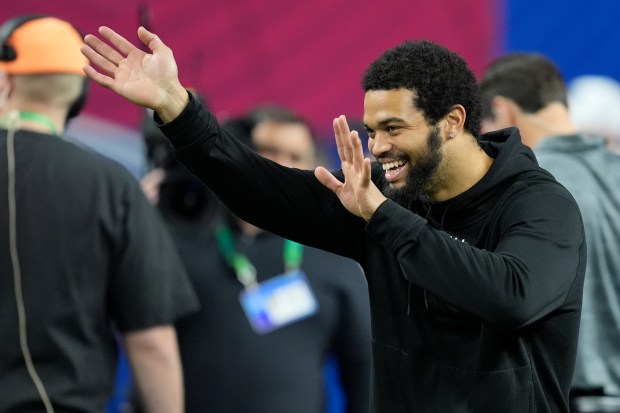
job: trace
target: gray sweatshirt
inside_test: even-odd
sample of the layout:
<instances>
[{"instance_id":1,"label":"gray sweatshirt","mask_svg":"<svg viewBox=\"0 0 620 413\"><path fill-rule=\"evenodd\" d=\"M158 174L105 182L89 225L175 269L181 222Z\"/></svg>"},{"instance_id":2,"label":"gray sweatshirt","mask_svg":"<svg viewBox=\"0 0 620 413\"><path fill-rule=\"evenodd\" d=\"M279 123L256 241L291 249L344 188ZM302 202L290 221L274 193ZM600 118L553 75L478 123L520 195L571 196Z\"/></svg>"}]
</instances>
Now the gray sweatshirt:
<instances>
[{"instance_id":1,"label":"gray sweatshirt","mask_svg":"<svg viewBox=\"0 0 620 413\"><path fill-rule=\"evenodd\" d=\"M580 208L584 222L587 244L587 264L583 298L582 317L574 382L575 387L604 387L605 394L620 395L620 156L609 151L603 138L596 136L572 135L546 137L534 150L540 165L551 173L572 193Z\"/></svg>"}]
</instances>

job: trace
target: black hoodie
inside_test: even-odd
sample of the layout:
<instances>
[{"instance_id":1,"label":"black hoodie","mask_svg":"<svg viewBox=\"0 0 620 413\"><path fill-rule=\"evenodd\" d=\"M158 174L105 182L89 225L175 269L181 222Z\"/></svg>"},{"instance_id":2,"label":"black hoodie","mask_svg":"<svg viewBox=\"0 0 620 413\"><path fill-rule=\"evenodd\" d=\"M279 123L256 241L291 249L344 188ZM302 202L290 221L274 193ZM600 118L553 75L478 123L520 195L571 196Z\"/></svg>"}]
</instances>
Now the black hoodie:
<instances>
[{"instance_id":1,"label":"black hoodie","mask_svg":"<svg viewBox=\"0 0 620 413\"><path fill-rule=\"evenodd\" d=\"M293 240L352 258L361 264L368 280L373 333L372 411L384 413L434 412L568 412L568 394L574 367L579 324L586 249L580 213L571 195L536 163L533 153L521 143L517 129L508 129L480 137L480 145L495 160L490 170L474 187L442 203L420 202L408 209L388 200L382 204L368 223L346 211L336 196L315 178L313 172L286 168L260 157L221 128L213 115L192 100L176 120L160 127L175 147L176 156L220 198L236 215L256 225ZM378 181L382 170L375 164L372 180Z\"/></svg>"}]
</instances>

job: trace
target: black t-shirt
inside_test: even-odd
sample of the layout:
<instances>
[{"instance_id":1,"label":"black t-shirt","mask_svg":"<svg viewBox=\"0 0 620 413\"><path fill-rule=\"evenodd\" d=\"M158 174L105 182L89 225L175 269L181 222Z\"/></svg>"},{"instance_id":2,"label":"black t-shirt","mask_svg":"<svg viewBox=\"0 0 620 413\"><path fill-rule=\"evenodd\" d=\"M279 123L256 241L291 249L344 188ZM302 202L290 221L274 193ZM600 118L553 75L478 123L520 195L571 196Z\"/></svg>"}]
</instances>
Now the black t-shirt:
<instances>
[{"instance_id":1,"label":"black t-shirt","mask_svg":"<svg viewBox=\"0 0 620 413\"><path fill-rule=\"evenodd\" d=\"M369 407L370 358L370 321L367 284L359 265L351 260L310 247L303 247L302 269L318 302L318 312L314 315L265 334L258 334L253 331L239 301L243 287L221 254L212 234L213 225L169 217L172 232L201 302L201 311L177 322L177 330L184 368L186 395L186 412L294 413L320 413L325 411L326 385L324 378L324 363L332 354L337 360L349 412L367 412ZM284 272L284 238L264 232L252 237L240 233L237 228L231 226L237 251L245 255L256 268L259 282L276 277Z\"/></svg>"},{"instance_id":2,"label":"black t-shirt","mask_svg":"<svg viewBox=\"0 0 620 413\"><path fill-rule=\"evenodd\" d=\"M93 412L102 410L112 391L117 354L116 331L126 332L173 323L178 317L196 309L197 301L169 234L154 209L145 198L136 179L124 168L110 160L53 136L19 130L15 137L16 214L17 244L28 330L28 342L34 364L57 411ZM0 411L34 411L41 408L38 394L26 370L19 344L17 306L9 244L7 190L0 192L0 285ZM6 131L0 132L0 187L5 188L8 182Z\"/></svg>"}]
</instances>

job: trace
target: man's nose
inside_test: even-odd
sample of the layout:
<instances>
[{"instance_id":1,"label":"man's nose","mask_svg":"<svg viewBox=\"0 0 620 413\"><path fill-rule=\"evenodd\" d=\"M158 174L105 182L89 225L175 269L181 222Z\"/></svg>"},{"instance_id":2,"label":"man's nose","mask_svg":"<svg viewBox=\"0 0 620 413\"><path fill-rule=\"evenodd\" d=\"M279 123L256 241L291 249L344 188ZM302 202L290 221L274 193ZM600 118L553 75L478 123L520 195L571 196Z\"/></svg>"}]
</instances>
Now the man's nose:
<instances>
[{"instance_id":1,"label":"man's nose","mask_svg":"<svg viewBox=\"0 0 620 413\"><path fill-rule=\"evenodd\" d=\"M380 132L376 132L376 133L372 139L369 139L369 149L371 153L375 156L385 153L390 151L392 147L390 138L387 133Z\"/></svg>"}]
</instances>

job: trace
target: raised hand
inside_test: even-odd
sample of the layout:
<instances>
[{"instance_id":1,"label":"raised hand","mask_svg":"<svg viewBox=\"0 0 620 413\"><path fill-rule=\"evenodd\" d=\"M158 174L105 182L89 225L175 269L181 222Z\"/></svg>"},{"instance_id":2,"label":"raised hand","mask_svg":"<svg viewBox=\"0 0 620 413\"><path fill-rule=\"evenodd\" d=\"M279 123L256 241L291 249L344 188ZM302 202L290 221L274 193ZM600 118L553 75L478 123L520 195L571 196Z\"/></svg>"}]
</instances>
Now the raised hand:
<instances>
[{"instance_id":1,"label":"raised hand","mask_svg":"<svg viewBox=\"0 0 620 413\"><path fill-rule=\"evenodd\" d=\"M178 69L171 50L154 34L141 27L137 30L139 39L150 49L152 53L145 53L108 27L103 26L98 30L101 35L109 44L90 34L84 38L85 44L80 50L92 64L84 67L84 71L89 78L100 85L112 90L133 103L155 110L164 122L171 121L181 112L188 102L187 92L180 83L178 77ZM95 70L94 66L98 67L99 71Z\"/></svg>"},{"instance_id":2,"label":"raised hand","mask_svg":"<svg viewBox=\"0 0 620 413\"><path fill-rule=\"evenodd\" d=\"M371 180L371 169L370 160L364 157L361 141L356 131L350 131L345 116L342 115L334 120L333 124L337 149L341 162L341 167L345 177L345 183L341 182L326 169L322 167L315 168L315 175L320 182L335 193L348 211L369 221L378 207L387 199Z\"/></svg>"}]
</instances>

